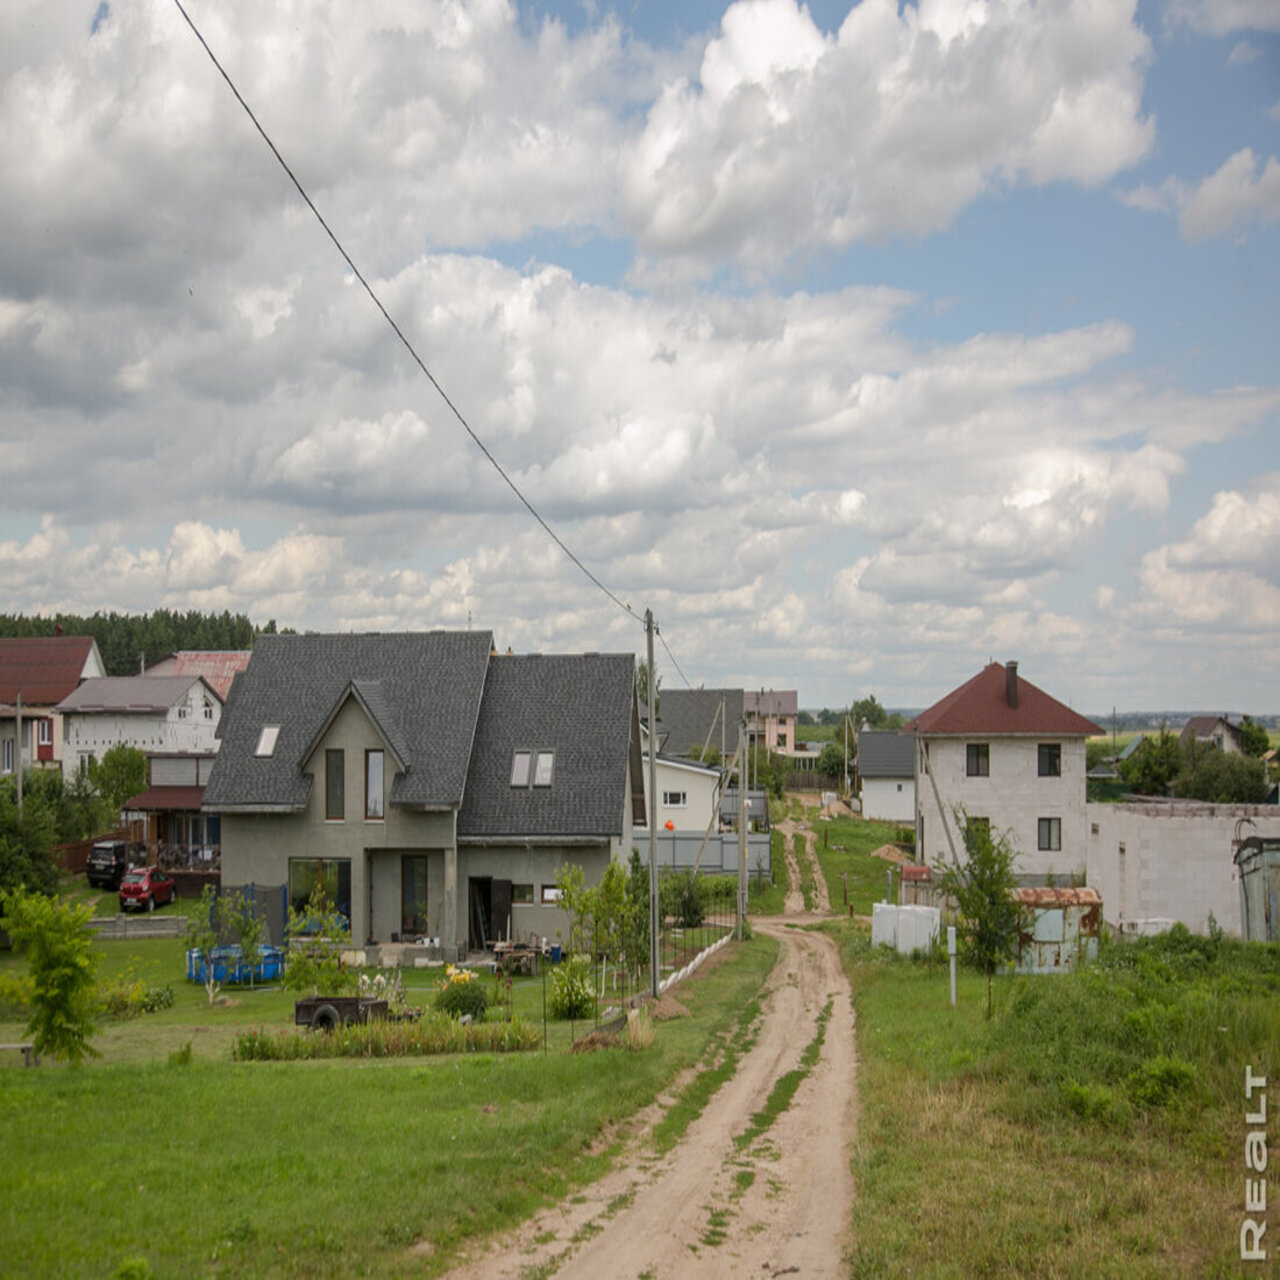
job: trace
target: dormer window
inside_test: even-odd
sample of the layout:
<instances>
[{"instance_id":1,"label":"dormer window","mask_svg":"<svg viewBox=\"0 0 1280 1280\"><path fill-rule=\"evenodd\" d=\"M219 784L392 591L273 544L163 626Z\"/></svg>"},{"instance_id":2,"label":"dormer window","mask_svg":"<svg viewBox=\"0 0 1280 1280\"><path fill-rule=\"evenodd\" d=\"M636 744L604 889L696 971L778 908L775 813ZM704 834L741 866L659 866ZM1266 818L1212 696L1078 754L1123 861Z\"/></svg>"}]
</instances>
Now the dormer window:
<instances>
[{"instance_id":1,"label":"dormer window","mask_svg":"<svg viewBox=\"0 0 1280 1280\"><path fill-rule=\"evenodd\" d=\"M280 729L279 725L266 725L262 728L254 756L261 757L273 757Z\"/></svg>"},{"instance_id":2,"label":"dormer window","mask_svg":"<svg viewBox=\"0 0 1280 1280\"><path fill-rule=\"evenodd\" d=\"M552 784L554 772L554 751L550 750L533 751L524 749L518 749L513 753L510 784L514 788L526 788L530 787L549 788Z\"/></svg>"}]
</instances>

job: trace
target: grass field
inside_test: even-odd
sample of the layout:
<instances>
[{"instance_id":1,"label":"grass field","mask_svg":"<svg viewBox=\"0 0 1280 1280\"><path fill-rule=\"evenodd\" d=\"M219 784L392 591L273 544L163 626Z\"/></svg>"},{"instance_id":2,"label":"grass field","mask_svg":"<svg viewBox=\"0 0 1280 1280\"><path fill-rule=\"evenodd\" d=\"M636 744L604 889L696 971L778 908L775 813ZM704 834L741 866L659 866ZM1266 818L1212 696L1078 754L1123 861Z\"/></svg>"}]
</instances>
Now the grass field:
<instances>
[{"instance_id":1,"label":"grass field","mask_svg":"<svg viewBox=\"0 0 1280 1280\"><path fill-rule=\"evenodd\" d=\"M858 1012L860 1118L851 1276L974 1276L1146 1277L1239 1275L1238 1240L1243 1211L1243 1080L1246 1064L1271 1074L1280 1068L1280 949L1252 953L1227 939L1216 956L1203 938L1183 949L1154 939L1077 975L1001 980L995 1017L985 1022L983 979L961 970L957 1010L949 1008L947 969L878 954L848 926L838 926Z\"/></svg>"},{"instance_id":2,"label":"grass field","mask_svg":"<svg viewBox=\"0 0 1280 1280\"><path fill-rule=\"evenodd\" d=\"M883 859L870 856L872 851L886 844L892 844L902 832L902 824L866 820L853 815L816 823L816 850L826 881L833 910L846 911L851 907L856 915L870 915L874 901L884 901L887 888L886 872L894 865ZM897 881L895 872L895 901Z\"/></svg>"},{"instance_id":3,"label":"grass field","mask_svg":"<svg viewBox=\"0 0 1280 1280\"><path fill-rule=\"evenodd\" d=\"M0 1199L0 1272L5 1275L114 1276L431 1276L467 1240L502 1227L599 1173L609 1160L608 1134L739 1023L776 955L775 943L759 939L731 946L679 991L693 1017L661 1022L649 1050L570 1055L568 1023L551 1023L548 1052L400 1060L241 1064L230 1061L230 1041L239 1027L289 1024L293 997L278 990L232 991L229 1003L209 1009L202 989L181 979L181 942L98 943L105 979L129 976L175 985L174 1007L108 1027L93 1041L103 1057L77 1069L46 1065L27 1071L16 1054L0 1066L0 1150L6 1151L5 1192ZM516 1011L539 1017L541 982L527 978L514 984ZM18 1036L21 1023L0 1021L0 1040Z\"/></svg>"}]
</instances>

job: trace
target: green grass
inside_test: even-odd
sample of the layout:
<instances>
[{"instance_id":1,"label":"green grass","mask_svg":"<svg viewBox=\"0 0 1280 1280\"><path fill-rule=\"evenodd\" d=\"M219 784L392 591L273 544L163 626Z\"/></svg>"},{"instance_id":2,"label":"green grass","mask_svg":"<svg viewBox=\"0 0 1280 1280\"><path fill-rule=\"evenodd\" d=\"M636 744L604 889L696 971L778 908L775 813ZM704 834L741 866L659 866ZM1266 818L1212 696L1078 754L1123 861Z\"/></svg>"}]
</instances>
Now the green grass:
<instances>
[{"instance_id":1,"label":"green grass","mask_svg":"<svg viewBox=\"0 0 1280 1280\"><path fill-rule=\"evenodd\" d=\"M803 833L796 832L793 837L793 848L797 866L799 870L800 888L805 911L813 911L815 903L815 881L813 860L807 856L808 845L807 838Z\"/></svg>"},{"instance_id":2,"label":"green grass","mask_svg":"<svg viewBox=\"0 0 1280 1280\"><path fill-rule=\"evenodd\" d=\"M732 1042L777 952L769 939L729 947L677 990L693 1016L660 1023L649 1050L569 1055L569 1025L550 1024L548 1053L381 1060L235 1063L229 1047L238 1027L289 1025L293 996L278 990L230 991L230 1003L209 1009L203 989L182 979L184 947L180 940L95 944L105 974L174 982L174 1007L106 1028L94 1041L104 1056L79 1069L0 1062L0 1148L8 1153L0 1215L4 1275L110 1276L129 1259L142 1259L156 1276L429 1276L442 1271L460 1246L513 1223L602 1173L616 1147L611 1134L714 1046ZM517 1011L540 1016L541 980L524 978L512 986ZM424 1004L432 979L414 971L410 999ZM20 1029L9 1011L0 1013L0 1039ZM694 1095L683 1102L691 1118L699 1104Z\"/></svg>"},{"instance_id":3,"label":"green grass","mask_svg":"<svg viewBox=\"0 0 1280 1280\"><path fill-rule=\"evenodd\" d=\"M870 915L874 901L884 901L886 892L886 870L894 864L871 855L871 851L894 841L902 829L902 824L868 820L855 816L839 816L827 822L817 821L815 850L827 883L829 898L834 910L844 913L851 907L856 915ZM895 869L895 901L897 889L897 874Z\"/></svg>"},{"instance_id":4,"label":"green grass","mask_svg":"<svg viewBox=\"0 0 1280 1280\"><path fill-rule=\"evenodd\" d=\"M982 976L961 970L957 1010L949 1008L946 965L897 959L844 924L834 924L854 987L858 1022L860 1114L850 1270L854 1276L1223 1276L1236 1274L1242 1195L1243 1074L1247 1063L1275 1067L1280 1025L1280 949L1176 936L1105 952L1100 964L1077 974L999 980L995 1017L985 1021Z\"/></svg>"}]
</instances>

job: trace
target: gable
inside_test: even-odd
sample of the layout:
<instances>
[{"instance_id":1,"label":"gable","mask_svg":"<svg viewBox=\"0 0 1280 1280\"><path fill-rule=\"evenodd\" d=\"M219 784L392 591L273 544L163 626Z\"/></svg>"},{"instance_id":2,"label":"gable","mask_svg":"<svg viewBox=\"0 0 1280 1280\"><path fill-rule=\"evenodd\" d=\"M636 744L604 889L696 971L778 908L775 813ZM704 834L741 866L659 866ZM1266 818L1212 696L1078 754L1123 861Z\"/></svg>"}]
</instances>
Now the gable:
<instances>
[{"instance_id":1,"label":"gable","mask_svg":"<svg viewBox=\"0 0 1280 1280\"><path fill-rule=\"evenodd\" d=\"M1018 674L1016 663L1004 664L993 662L975 676L909 722L905 728L923 735L962 735L985 736L1002 735L1089 736L1103 732L1099 726L1052 697Z\"/></svg>"},{"instance_id":2,"label":"gable","mask_svg":"<svg viewBox=\"0 0 1280 1280\"><path fill-rule=\"evenodd\" d=\"M95 641L90 637L33 637L0 638L0 703L14 704L20 692L24 706L55 706L75 690L82 679L105 675Z\"/></svg>"}]
</instances>

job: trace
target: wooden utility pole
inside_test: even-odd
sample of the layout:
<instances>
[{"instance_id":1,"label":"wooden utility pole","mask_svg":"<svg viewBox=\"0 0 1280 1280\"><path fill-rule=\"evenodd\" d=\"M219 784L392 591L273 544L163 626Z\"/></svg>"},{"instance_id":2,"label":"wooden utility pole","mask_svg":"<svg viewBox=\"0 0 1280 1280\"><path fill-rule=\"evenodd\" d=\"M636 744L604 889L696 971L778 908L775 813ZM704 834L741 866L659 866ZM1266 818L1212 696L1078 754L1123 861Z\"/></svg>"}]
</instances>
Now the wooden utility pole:
<instances>
[{"instance_id":1,"label":"wooden utility pole","mask_svg":"<svg viewBox=\"0 0 1280 1280\"><path fill-rule=\"evenodd\" d=\"M654 649L655 626L652 611L647 609L645 616L648 670L647 689L649 736L648 816L649 834L650 890L650 949L651 997L656 1000L659 994L659 975L660 956L658 882L656 770L657 741L656 684Z\"/></svg>"}]
</instances>

